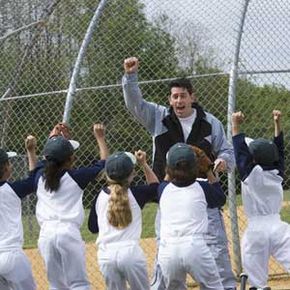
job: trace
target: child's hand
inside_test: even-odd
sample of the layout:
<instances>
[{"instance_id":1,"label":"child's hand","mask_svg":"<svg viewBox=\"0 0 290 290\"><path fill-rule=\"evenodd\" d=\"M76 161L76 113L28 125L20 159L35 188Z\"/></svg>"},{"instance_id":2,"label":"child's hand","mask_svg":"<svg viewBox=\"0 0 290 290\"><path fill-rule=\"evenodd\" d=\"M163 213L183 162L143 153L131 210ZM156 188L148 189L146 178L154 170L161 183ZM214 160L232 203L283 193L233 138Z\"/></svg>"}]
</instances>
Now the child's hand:
<instances>
[{"instance_id":1,"label":"child's hand","mask_svg":"<svg viewBox=\"0 0 290 290\"><path fill-rule=\"evenodd\" d=\"M234 125L238 125L242 123L243 122L245 118L244 114L240 111L238 112L236 112L232 114L232 123L233 127Z\"/></svg>"},{"instance_id":2,"label":"child's hand","mask_svg":"<svg viewBox=\"0 0 290 290\"><path fill-rule=\"evenodd\" d=\"M97 140L100 139L104 139L105 137L105 126L101 123L97 123L93 125L93 133L95 137Z\"/></svg>"},{"instance_id":3,"label":"child's hand","mask_svg":"<svg viewBox=\"0 0 290 290\"><path fill-rule=\"evenodd\" d=\"M26 137L25 142L25 147L27 151L31 151L36 149L36 138L34 136L30 135Z\"/></svg>"},{"instance_id":4,"label":"child's hand","mask_svg":"<svg viewBox=\"0 0 290 290\"><path fill-rule=\"evenodd\" d=\"M141 164L139 165L144 166L147 162L146 156L146 152L145 152L141 150L137 150L139 151L135 151L135 156L137 160L138 164Z\"/></svg>"},{"instance_id":5,"label":"child's hand","mask_svg":"<svg viewBox=\"0 0 290 290\"><path fill-rule=\"evenodd\" d=\"M273 113L272 111L274 122L277 122L281 120L281 118L282 114L280 110L273 110Z\"/></svg>"}]
</instances>

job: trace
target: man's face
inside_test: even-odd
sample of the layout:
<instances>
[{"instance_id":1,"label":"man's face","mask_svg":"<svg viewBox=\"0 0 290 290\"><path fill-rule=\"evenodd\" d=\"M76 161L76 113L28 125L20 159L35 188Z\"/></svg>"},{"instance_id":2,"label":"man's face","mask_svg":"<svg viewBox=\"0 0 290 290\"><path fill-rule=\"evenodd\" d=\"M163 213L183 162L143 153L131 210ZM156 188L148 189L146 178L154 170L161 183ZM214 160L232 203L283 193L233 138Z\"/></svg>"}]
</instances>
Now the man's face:
<instances>
[{"instance_id":1,"label":"man's face","mask_svg":"<svg viewBox=\"0 0 290 290\"><path fill-rule=\"evenodd\" d=\"M185 118L190 116L193 112L192 105L193 102L196 102L196 97L188 92L187 89L180 87L172 87L171 90L171 94L169 97L169 103L172 107L177 117L181 118Z\"/></svg>"}]
</instances>

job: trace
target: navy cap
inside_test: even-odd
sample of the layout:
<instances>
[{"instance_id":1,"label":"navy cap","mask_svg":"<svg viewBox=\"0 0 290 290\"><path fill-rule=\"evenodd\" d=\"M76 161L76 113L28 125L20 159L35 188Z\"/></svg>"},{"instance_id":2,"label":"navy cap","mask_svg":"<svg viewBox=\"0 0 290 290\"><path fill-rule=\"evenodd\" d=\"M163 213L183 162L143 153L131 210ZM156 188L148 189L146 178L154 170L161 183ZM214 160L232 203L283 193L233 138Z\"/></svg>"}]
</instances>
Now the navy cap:
<instances>
[{"instance_id":1,"label":"navy cap","mask_svg":"<svg viewBox=\"0 0 290 290\"><path fill-rule=\"evenodd\" d=\"M0 164L2 164L6 163L9 159L9 158L17 156L17 153L8 151L7 152L3 149L0 148Z\"/></svg>"},{"instance_id":2,"label":"navy cap","mask_svg":"<svg viewBox=\"0 0 290 290\"><path fill-rule=\"evenodd\" d=\"M44 156L49 160L54 160L58 162L62 162L66 160L67 158L73 154L75 148L74 147L72 143L68 140L61 136L56 136L47 140L47 142L44 148Z\"/></svg>"},{"instance_id":3,"label":"navy cap","mask_svg":"<svg viewBox=\"0 0 290 290\"><path fill-rule=\"evenodd\" d=\"M125 179L129 177L133 170L136 163L136 159L134 155L132 153L126 152L117 152L111 155L110 155L106 161L105 168L106 173L109 178L113 180L120 181Z\"/></svg>"},{"instance_id":4,"label":"navy cap","mask_svg":"<svg viewBox=\"0 0 290 290\"><path fill-rule=\"evenodd\" d=\"M189 164L187 165L194 166L196 165L196 157L194 151L191 146L185 143L176 143L176 144L172 146L169 150L167 154L167 165L173 168L177 167L177 165L181 162L185 162Z\"/></svg>"},{"instance_id":5,"label":"navy cap","mask_svg":"<svg viewBox=\"0 0 290 290\"><path fill-rule=\"evenodd\" d=\"M263 138L259 138L254 140L247 138L246 143L248 143L248 147L250 152L254 159L257 164L268 165L272 165L276 162L279 161L279 154L278 149L275 143L274 142Z\"/></svg>"}]
</instances>

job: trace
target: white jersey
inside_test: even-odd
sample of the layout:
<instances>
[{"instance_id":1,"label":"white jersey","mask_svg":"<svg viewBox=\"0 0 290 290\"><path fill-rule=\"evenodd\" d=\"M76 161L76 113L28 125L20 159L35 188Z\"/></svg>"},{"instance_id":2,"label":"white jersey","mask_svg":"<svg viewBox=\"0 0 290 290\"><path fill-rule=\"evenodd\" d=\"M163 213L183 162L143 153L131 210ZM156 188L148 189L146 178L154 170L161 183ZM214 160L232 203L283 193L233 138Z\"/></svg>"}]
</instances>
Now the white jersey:
<instances>
[{"instance_id":1,"label":"white jersey","mask_svg":"<svg viewBox=\"0 0 290 290\"><path fill-rule=\"evenodd\" d=\"M118 229L110 224L109 224L107 216L108 204L110 197L103 189L100 193L97 200L95 209L98 217L99 235L97 239L97 244L103 244L115 242L135 240L138 242L141 236L142 226L142 218L141 209L132 193L130 189L128 189L128 194L130 206L132 214L132 221L126 228L122 229Z\"/></svg>"},{"instance_id":2,"label":"white jersey","mask_svg":"<svg viewBox=\"0 0 290 290\"><path fill-rule=\"evenodd\" d=\"M161 239L174 238L184 236L191 236L197 234L206 234L208 226L207 207L207 203L203 189L197 181L187 187L178 187L170 182L163 190L159 203L161 215L161 221L160 225L161 229L160 235Z\"/></svg>"},{"instance_id":3,"label":"white jersey","mask_svg":"<svg viewBox=\"0 0 290 290\"><path fill-rule=\"evenodd\" d=\"M279 214L282 207L283 198L282 177L277 173L279 173L277 169L271 170L264 170L260 165L256 165L251 172L243 182L242 180L242 197L244 209L247 216L249 218L256 216L263 216L268 215Z\"/></svg>"},{"instance_id":4,"label":"white jersey","mask_svg":"<svg viewBox=\"0 0 290 290\"><path fill-rule=\"evenodd\" d=\"M12 182L8 182L6 181L0 182L0 251L18 248L22 248L23 240L23 230L21 214L21 199L31 193L35 190L34 181L35 175L38 169L37 167L35 170L30 172L29 176L25 179Z\"/></svg>"},{"instance_id":5,"label":"white jersey","mask_svg":"<svg viewBox=\"0 0 290 290\"><path fill-rule=\"evenodd\" d=\"M37 186L37 196L38 200L36 206L36 217L38 222L41 227L43 223L53 221L66 222L75 223L79 228L82 224L84 219L84 211L82 203L83 191L72 177L71 177L67 171L61 178L60 182L60 186L57 191L53 191L51 192L46 190L44 184L45 186L44 178L40 176Z\"/></svg>"},{"instance_id":6,"label":"white jersey","mask_svg":"<svg viewBox=\"0 0 290 290\"><path fill-rule=\"evenodd\" d=\"M90 167L85 167L63 171L60 178L60 187L55 191L50 191L45 188L45 180L42 172L39 173L37 184L37 194L38 200L36 206L36 217L39 224L41 227L45 223L53 222L70 223L75 225L79 228L82 224L84 219L84 210L82 202L83 193L85 188L90 181L94 180L100 171L104 168L105 162L104 160L100 160Z\"/></svg>"},{"instance_id":7,"label":"white jersey","mask_svg":"<svg viewBox=\"0 0 290 290\"><path fill-rule=\"evenodd\" d=\"M0 251L9 249L18 248L22 248L23 240L23 229L21 217L21 200L19 197L7 182L0 186Z\"/></svg>"}]
</instances>

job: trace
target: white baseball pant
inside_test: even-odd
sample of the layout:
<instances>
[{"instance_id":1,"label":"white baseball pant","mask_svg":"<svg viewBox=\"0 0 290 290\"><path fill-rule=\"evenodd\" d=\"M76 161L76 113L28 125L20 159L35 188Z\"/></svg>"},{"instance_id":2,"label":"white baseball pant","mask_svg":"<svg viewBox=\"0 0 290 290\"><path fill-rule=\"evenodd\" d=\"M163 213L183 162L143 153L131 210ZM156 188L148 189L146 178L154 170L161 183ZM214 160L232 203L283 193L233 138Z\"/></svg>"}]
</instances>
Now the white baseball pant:
<instances>
[{"instance_id":1,"label":"white baseball pant","mask_svg":"<svg viewBox=\"0 0 290 290\"><path fill-rule=\"evenodd\" d=\"M126 284L128 283L131 290L149 290L149 280L148 278L146 260L143 251L137 241L123 241L125 242L120 242L104 244L99 245L98 250L98 262L100 270L104 277L107 289L108 290L124 290L128 289Z\"/></svg>"},{"instance_id":2,"label":"white baseball pant","mask_svg":"<svg viewBox=\"0 0 290 290\"><path fill-rule=\"evenodd\" d=\"M217 267L213 257L202 235L194 237L189 236L187 237L183 237L167 239L166 241L161 241L159 246L158 259L164 278L165 285L167 290L186 290L186 275L187 273L200 284L200 288L208 290L224 290L219 276Z\"/></svg>"},{"instance_id":3,"label":"white baseball pant","mask_svg":"<svg viewBox=\"0 0 290 290\"><path fill-rule=\"evenodd\" d=\"M22 249L15 249L7 251L0 252L0 275L2 279L0 279L1 290L25 290L29 289L33 290L36 289L36 285L32 275L31 265L27 257Z\"/></svg>"},{"instance_id":4,"label":"white baseball pant","mask_svg":"<svg viewBox=\"0 0 290 290\"><path fill-rule=\"evenodd\" d=\"M290 225L280 220L280 214L275 215L259 216L249 219L247 228L242 239L242 262L244 270L248 277L250 285L257 288L262 287L262 288L267 286L268 274L268 265L270 256L273 256L279 263L283 265L286 271L290 272Z\"/></svg>"},{"instance_id":5,"label":"white baseball pant","mask_svg":"<svg viewBox=\"0 0 290 290\"><path fill-rule=\"evenodd\" d=\"M90 290L90 284L87 277L86 270L85 246L78 227L74 225L65 223L60 224L48 223L41 227L38 243L38 247L45 263L50 290Z\"/></svg>"}]
</instances>

